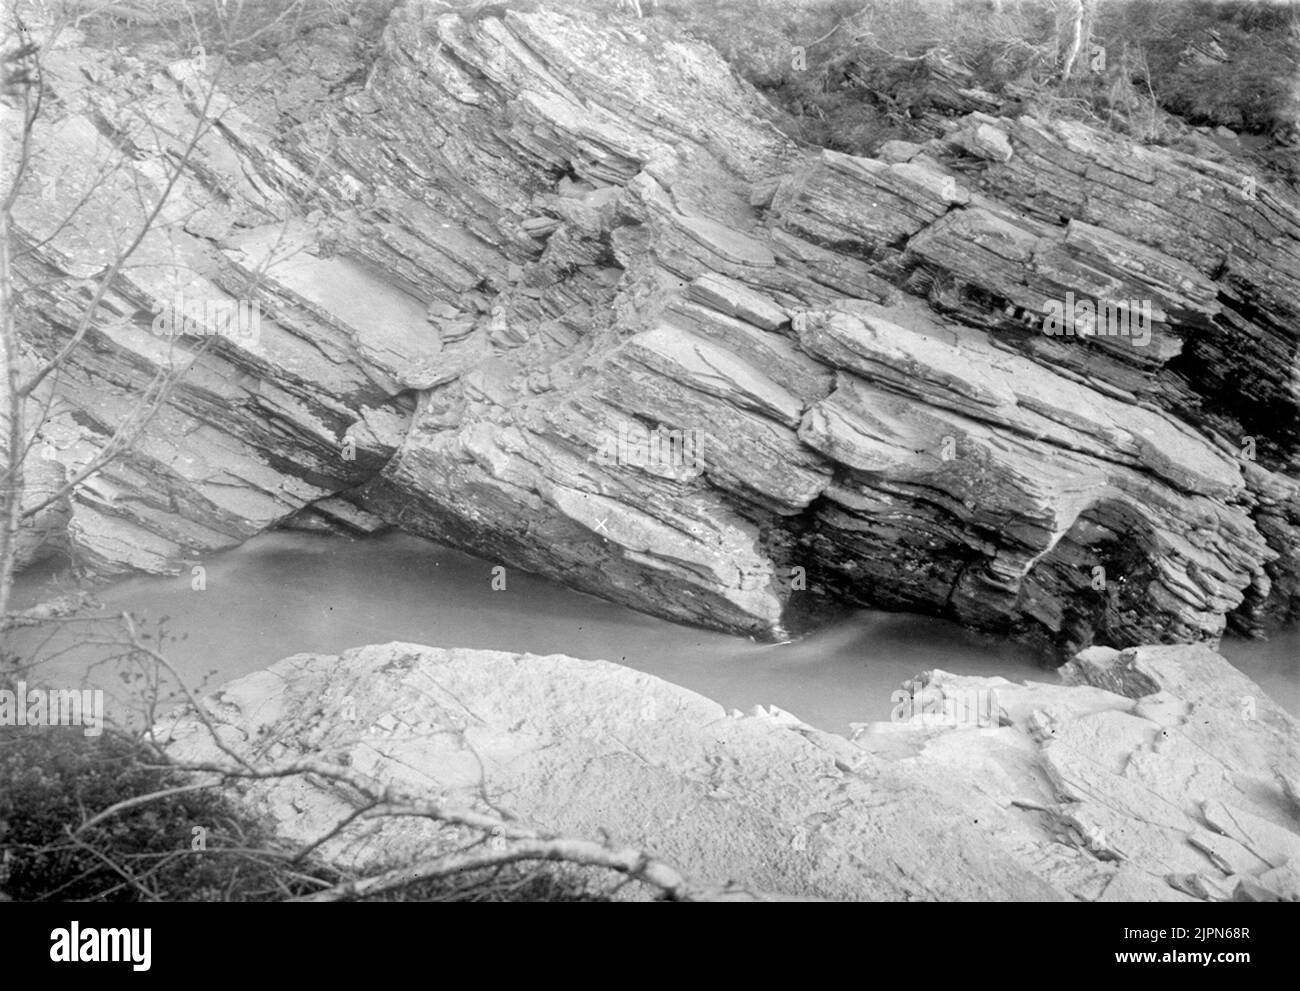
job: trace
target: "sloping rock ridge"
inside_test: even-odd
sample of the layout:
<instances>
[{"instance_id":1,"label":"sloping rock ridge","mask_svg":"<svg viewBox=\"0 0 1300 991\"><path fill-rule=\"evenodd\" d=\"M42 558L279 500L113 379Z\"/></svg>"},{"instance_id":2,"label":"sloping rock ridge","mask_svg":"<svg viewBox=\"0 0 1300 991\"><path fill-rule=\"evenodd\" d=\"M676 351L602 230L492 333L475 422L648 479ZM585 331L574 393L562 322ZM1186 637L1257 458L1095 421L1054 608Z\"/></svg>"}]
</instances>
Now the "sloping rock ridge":
<instances>
[{"instance_id":1,"label":"sloping rock ridge","mask_svg":"<svg viewBox=\"0 0 1300 991\"><path fill-rule=\"evenodd\" d=\"M913 691L911 719L860 726L854 741L813 728L781 709L758 707L747 716L659 679L605 661L390 644L352 649L339 656L299 654L225 686L201 702L226 754L194 713L178 715L160 728L174 758L204 763L236 756L264 767L311 758L334 761L415 798L483 812L554 835L593 837L654 852L701 885L737 884L754 892L842 900L1300 900L1300 734L1294 719L1204 645L1088 650L1064 668L1066 685L927 674ZM285 838L305 845L327 835L322 854L347 870L389 870L466 839L425 819L355 816L360 797L319 777L300 776L247 783L240 799L267 816Z\"/></svg>"},{"instance_id":2,"label":"sloping rock ridge","mask_svg":"<svg viewBox=\"0 0 1300 991\"><path fill-rule=\"evenodd\" d=\"M211 100L204 86L215 67L184 60L155 75L126 58L65 46L47 60L54 118L37 150L59 178L19 204L17 267L30 346L46 356L66 340L112 252L157 198L198 125L208 120L162 214L106 297L71 368L56 381L41 451L71 473L101 449L163 367L188 368L132 451L75 493L66 530L76 559L89 571L174 571L276 525L398 526L673 620L780 638L832 603L916 610L1040 638L1064 656L1085 645L1214 640L1230 621L1252 634L1296 615L1300 585L1300 210L1295 193L1249 173L1070 123L968 113L927 144L891 142L877 160L799 146L775 127L773 110L709 49L634 19L597 24L542 9L467 20L415 1L395 11L372 65L356 63L342 36L324 30L271 63L233 68ZM1117 301L1150 317L1141 335L1050 336L1037 326L1049 301ZM256 334L160 335L157 318L177 300L256 304ZM94 212L53 228L105 159L118 165ZM270 71L283 80L271 100L252 81Z\"/></svg>"}]
</instances>

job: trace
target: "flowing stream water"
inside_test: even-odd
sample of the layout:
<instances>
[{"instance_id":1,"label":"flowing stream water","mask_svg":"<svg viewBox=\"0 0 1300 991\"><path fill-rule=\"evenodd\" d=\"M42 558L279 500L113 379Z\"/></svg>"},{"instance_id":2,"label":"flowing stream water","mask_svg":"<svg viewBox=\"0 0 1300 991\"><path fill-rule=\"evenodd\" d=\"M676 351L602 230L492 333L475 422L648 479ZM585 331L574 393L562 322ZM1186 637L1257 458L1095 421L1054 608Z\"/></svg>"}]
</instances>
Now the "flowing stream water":
<instances>
[{"instance_id":1,"label":"flowing stream water","mask_svg":"<svg viewBox=\"0 0 1300 991\"><path fill-rule=\"evenodd\" d=\"M745 712L757 704L778 706L821 728L844 733L851 722L888 719L892 694L906 680L934 667L962 674L1052 682L1058 676L1040 667L1027 647L969 632L948 621L906 614L861 610L797 642L773 645L669 623L509 568L504 591L492 589L492 563L408 535L392 534L362 539L275 531L205 562L204 590L194 590L192 576L125 578L96 591L107 610L132 612L150 632L166 616L169 633L184 639L166 644L165 654L190 685L209 689L298 652L337 653L354 646L392 641L605 659L658 676ZM1224 654L1283 706L1300 715L1300 628L1264 641L1224 640ZM89 669L93 686L112 688L113 670L90 664L109 653L106 647L71 646L66 632L43 646L42 655L59 654L42 665L41 679L51 685L77 684ZM19 597L30 602L49 595L64 580L49 571L25 575ZM35 650L30 637L19 650Z\"/></svg>"}]
</instances>

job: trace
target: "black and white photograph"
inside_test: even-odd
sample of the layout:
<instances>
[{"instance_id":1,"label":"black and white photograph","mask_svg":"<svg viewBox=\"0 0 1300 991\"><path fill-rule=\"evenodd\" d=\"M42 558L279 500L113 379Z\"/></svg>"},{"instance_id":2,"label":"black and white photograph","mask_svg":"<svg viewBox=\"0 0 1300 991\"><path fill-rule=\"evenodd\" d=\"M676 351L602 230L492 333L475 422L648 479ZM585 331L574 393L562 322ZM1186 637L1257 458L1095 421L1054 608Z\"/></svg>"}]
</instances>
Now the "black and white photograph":
<instances>
[{"instance_id":1,"label":"black and white photograph","mask_svg":"<svg viewBox=\"0 0 1300 991\"><path fill-rule=\"evenodd\" d=\"M1272 0L6 0L0 41L0 926L45 920L9 948L56 975L167 975L167 924L189 910L249 932L294 924L299 911L268 902L405 903L396 909L347 908L310 924L421 925L431 903L618 902L877 903L859 906L881 946L914 938L926 911L975 932L1018 904L1047 929L1095 926L1081 943L1103 972L1172 975L1181 965L1231 980L1263 965L1278 909L1244 903L1300 901L1300 3Z\"/></svg>"}]
</instances>

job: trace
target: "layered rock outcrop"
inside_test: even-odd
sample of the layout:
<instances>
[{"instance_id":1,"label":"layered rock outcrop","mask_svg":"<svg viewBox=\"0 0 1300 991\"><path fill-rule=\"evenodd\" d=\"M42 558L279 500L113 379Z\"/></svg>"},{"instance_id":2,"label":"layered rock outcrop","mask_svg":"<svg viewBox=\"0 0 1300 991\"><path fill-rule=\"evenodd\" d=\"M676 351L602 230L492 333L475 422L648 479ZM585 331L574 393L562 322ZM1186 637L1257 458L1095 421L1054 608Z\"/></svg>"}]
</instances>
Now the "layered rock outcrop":
<instances>
[{"instance_id":1,"label":"layered rock outcrop","mask_svg":"<svg viewBox=\"0 0 1300 991\"><path fill-rule=\"evenodd\" d=\"M199 718L183 714L161 728L173 756L184 761L228 763L231 754L262 768L318 758L358 772L414 798L479 811L549 833L639 847L673 864L699 885L839 900L1300 900L1300 810L1294 791L1300 772L1297 722L1206 647L1090 648L1065 668L1066 684L1027 684L930 672L901 697L898 721L860 726L854 742L807 725L789 713L760 707L747 717L657 678L606 662L393 644L354 649L339 656L297 655L225 686L202 702L225 753ZM313 774L258 781L245 786L241 799L266 816L285 838L304 845L330 835L321 852L347 871L376 871L410 863L465 837L426 819L355 814L361 799L345 786Z\"/></svg>"},{"instance_id":2,"label":"layered rock outcrop","mask_svg":"<svg viewBox=\"0 0 1300 991\"><path fill-rule=\"evenodd\" d=\"M54 109L37 145L38 169L56 178L19 203L17 267L28 341L46 356L67 339L115 245L144 218L197 134L161 215L106 296L56 393L43 433L70 472L102 448L164 367L187 367L131 452L77 491L68 532L78 560L93 571L175 569L272 526L328 520L364 530L388 523L673 619L777 638L828 602L942 613L979 628L1033 633L1065 653L1083 645L1214 639L1229 620L1251 632L1296 613L1300 544L1300 211L1295 194L1254 175L1068 122L967 114L926 145L891 142L875 160L799 146L776 127L770 107L710 50L643 21L597 21L548 8L469 20L417 1L397 8L370 65L359 64L340 33L321 32L269 63L224 68L194 59L153 74L144 63L74 45L54 50L45 64ZM1036 327L1049 303L1087 298L1147 312L1146 335L1049 336ZM156 322L176 300L257 304L257 332L159 336ZM118 166L71 223L60 223L105 160ZM640 444L657 430L670 431L667 451ZM271 100L257 84L271 70L281 80Z\"/></svg>"}]
</instances>

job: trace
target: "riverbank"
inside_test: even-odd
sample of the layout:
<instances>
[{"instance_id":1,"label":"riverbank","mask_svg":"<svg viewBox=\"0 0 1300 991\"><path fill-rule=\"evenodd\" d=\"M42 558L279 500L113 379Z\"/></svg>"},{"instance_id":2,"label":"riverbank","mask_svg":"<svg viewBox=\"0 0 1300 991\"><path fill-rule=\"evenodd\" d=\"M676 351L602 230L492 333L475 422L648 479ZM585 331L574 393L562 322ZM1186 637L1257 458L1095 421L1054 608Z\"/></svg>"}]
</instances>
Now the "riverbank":
<instances>
[{"instance_id":1,"label":"riverbank","mask_svg":"<svg viewBox=\"0 0 1300 991\"><path fill-rule=\"evenodd\" d=\"M1300 205L1293 190L1245 155L1181 150L955 83L939 50L898 63L933 75L909 105L916 130L850 153L802 144L780 129L781 114L712 49L663 19L578 15L569 6L457 13L401 3L367 51L339 24L306 31L292 51L231 62L146 46L128 53L67 31L43 60L42 84L70 119L40 132L43 161L108 161L130 179L99 190L73 174L15 203L13 234L30 250L14 277L27 347L58 354L73 327L89 327L94 346L73 349L51 389L30 458L55 488L107 449L116 457L33 525L22 558L65 547L88 572L179 574L266 531L292 526L397 527L669 620L779 643L826 604L942 615L975 630L1027 629L1061 661L1089 643L1180 643L1275 629L1300 611L1300 506L1293 365L1300 315L1294 260ZM103 267L102 245L139 226L141 256L185 259L182 266L132 265L99 313L86 310L84 275ZM1140 337L1051 336L1041 319L1069 305L1076 320L1118 301L1152 317ZM119 452L111 434L132 415L152 373L173 365L190 369L171 386L153 425ZM257 311L256 334L155 334L155 315ZM158 136L191 133L209 83L223 126L188 151ZM175 162L167 210L154 228L136 192ZM140 94L149 92L152 132L128 148L108 141L103 120L130 132ZM652 433L682 440L666 449L618 442Z\"/></svg>"}]
</instances>

